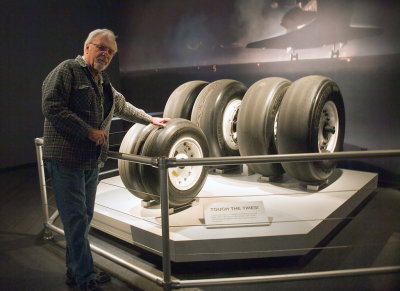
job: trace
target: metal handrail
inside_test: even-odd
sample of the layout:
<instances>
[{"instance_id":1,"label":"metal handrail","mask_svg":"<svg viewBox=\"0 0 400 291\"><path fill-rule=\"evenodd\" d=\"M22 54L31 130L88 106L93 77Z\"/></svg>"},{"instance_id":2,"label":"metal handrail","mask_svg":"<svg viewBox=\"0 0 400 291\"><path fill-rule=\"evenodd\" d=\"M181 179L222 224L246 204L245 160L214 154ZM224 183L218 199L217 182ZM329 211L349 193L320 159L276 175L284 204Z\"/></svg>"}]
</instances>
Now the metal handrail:
<instances>
[{"instance_id":1,"label":"metal handrail","mask_svg":"<svg viewBox=\"0 0 400 291\"><path fill-rule=\"evenodd\" d=\"M233 165L259 163L270 163L293 162L300 162L324 160L337 160L348 159L371 158L393 157L400 156L400 149L395 149L391 150L354 151L326 153L308 153L286 154L263 155L245 156L206 157L202 158L190 158L186 159L166 158L167 168L183 166L193 166L206 165L210 166L221 165ZM109 151L109 158L125 160L149 165L157 167L157 158L140 156L131 154Z\"/></svg>"},{"instance_id":2,"label":"metal handrail","mask_svg":"<svg viewBox=\"0 0 400 291\"><path fill-rule=\"evenodd\" d=\"M352 276L356 276L389 273L400 272L400 266L386 266L384 267L358 268L352 269L338 270L326 271L312 272L300 273L284 274L260 276L239 277L233 278L200 279L196 280L187 280L173 281L172 285L175 288L184 288L204 286L214 286L241 283L279 282L285 281L285 282L289 281L313 279Z\"/></svg>"}]
</instances>

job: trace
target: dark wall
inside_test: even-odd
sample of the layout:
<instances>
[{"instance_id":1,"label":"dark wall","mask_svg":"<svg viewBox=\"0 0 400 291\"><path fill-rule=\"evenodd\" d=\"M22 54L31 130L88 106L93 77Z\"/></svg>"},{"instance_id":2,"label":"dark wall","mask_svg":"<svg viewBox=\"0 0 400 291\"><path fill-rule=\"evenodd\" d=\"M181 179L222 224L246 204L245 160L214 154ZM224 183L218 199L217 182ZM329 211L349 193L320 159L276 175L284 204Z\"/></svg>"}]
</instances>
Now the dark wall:
<instances>
[{"instance_id":1,"label":"dark wall","mask_svg":"<svg viewBox=\"0 0 400 291\"><path fill-rule=\"evenodd\" d=\"M167 1L148 0L144 1L126 1L120 16L124 24L120 35L121 63L121 72L129 72L141 70L211 65L285 61L291 58L285 51L290 45L298 51L300 59L314 59L329 58L333 43L345 43L341 50L340 57L391 54L400 52L400 40L398 36L399 24L400 2L396 0L235 0L171 0ZM304 23L302 14L292 13L296 2L309 2L317 2L318 11L308 30L298 29L307 33L296 33L287 38L270 42L267 49L247 49L246 45L252 42L284 35L287 31L281 23ZM371 28L381 28L376 30Z\"/></svg>"},{"instance_id":2,"label":"dark wall","mask_svg":"<svg viewBox=\"0 0 400 291\"><path fill-rule=\"evenodd\" d=\"M0 17L1 54L0 77L0 106L1 110L0 121L1 126L0 135L0 168L6 168L31 163L36 161L34 138L42 136L43 117L41 111L41 85L45 77L57 64L66 59L74 58L83 52L83 44L89 32L94 29L106 27L112 29L118 34L119 28L117 20L119 5L122 1L77 1L26 0L20 1L6 0L1 2ZM119 73L118 56L109 68L114 86L119 87Z\"/></svg>"}]
</instances>

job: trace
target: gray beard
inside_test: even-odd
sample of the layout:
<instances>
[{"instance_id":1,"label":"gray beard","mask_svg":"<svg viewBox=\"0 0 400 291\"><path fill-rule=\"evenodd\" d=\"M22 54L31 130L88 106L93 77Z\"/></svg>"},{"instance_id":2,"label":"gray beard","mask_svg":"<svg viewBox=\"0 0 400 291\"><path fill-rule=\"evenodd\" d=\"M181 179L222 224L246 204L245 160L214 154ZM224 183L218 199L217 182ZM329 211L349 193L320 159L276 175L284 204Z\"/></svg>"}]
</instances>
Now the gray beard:
<instances>
[{"instance_id":1,"label":"gray beard","mask_svg":"<svg viewBox=\"0 0 400 291\"><path fill-rule=\"evenodd\" d=\"M100 72L106 69L108 65L104 65L96 62L94 62L94 68L95 70Z\"/></svg>"}]
</instances>

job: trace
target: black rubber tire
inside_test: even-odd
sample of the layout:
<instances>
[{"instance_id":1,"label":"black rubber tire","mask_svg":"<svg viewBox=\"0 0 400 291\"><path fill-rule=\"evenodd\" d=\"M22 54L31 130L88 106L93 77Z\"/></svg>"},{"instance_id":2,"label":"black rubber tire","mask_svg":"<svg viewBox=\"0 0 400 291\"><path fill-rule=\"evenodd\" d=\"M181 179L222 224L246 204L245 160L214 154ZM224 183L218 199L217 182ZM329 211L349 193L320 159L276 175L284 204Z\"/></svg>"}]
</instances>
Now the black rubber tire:
<instances>
[{"instance_id":1,"label":"black rubber tire","mask_svg":"<svg viewBox=\"0 0 400 291\"><path fill-rule=\"evenodd\" d=\"M141 176L138 167L140 164L123 160L118 160L118 167L120 176L123 183L128 190L137 197L144 200L150 200L151 196L145 193L145 189L143 185ZM135 155L141 155L143 145L149 134L157 128L157 126L150 124L146 126L138 123L132 126L125 135L121 143L119 151L122 153L134 154Z\"/></svg>"},{"instance_id":2,"label":"black rubber tire","mask_svg":"<svg viewBox=\"0 0 400 291\"><path fill-rule=\"evenodd\" d=\"M261 155L277 154L277 149L275 140L274 127L278 111L284 95L291 83L289 80L276 77L272 77L262 79L253 84L247 91L243 98L238 115L238 126L237 131L238 137L239 151L242 156ZM266 177L274 176L278 176L285 173L280 163L268 163L266 164L248 164L249 169Z\"/></svg>"},{"instance_id":3,"label":"black rubber tire","mask_svg":"<svg viewBox=\"0 0 400 291\"><path fill-rule=\"evenodd\" d=\"M207 138L210 152L210 156L216 157L229 156L235 156L239 155L239 151L236 137L233 138L233 142L234 146L230 146L224 137L224 124L223 120L225 110L231 101L239 100L241 101L248 88L242 83L238 81L227 79L222 79L208 84L199 94L193 107L191 120L202 129ZM232 120L232 128L236 127L236 120ZM236 129L231 130L236 134Z\"/></svg>"},{"instance_id":4,"label":"black rubber tire","mask_svg":"<svg viewBox=\"0 0 400 291\"><path fill-rule=\"evenodd\" d=\"M342 96L338 86L333 80L323 76L312 75L300 79L294 82L288 89L284 97L280 107L278 119L277 136L278 154L304 153L333 152L342 151L345 131L345 117L344 104ZM282 163L283 167L288 174L301 181L311 183L318 183L326 180L333 172L336 166L336 162L331 160L321 160L323 161ZM330 125L331 122L335 124L334 132L327 131L326 125ZM332 114L333 118L327 119L327 108L336 114ZM325 138L329 141L325 149L322 142Z\"/></svg>"},{"instance_id":5,"label":"black rubber tire","mask_svg":"<svg viewBox=\"0 0 400 291\"><path fill-rule=\"evenodd\" d=\"M207 141L206 137L200 128L190 121L182 118L176 118L169 121L165 127L159 128L148 137L143 147L142 154L147 156L158 157L164 156L169 157L173 157L177 153L171 153L175 144L183 139L192 139L198 142L199 147L202 157L207 157L209 154ZM188 166L180 169L192 170L198 172L199 176L195 183L187 189L180 189L174 186L171 175L175 168L168 168L169 203L171 207L176 207L181 206L190 202L194 199L201 190L207 178L208 167L204 166L198 166L194 167ZM159 169L150 166L140 165L141 169L143 184L146 190L156 202L160 202L160 196Z\"/></svg>"},{"instance_id":6,"label":"black rubber tire","mask_svg":"<svg viewBox=\"0 0 400 291\"><path fill-rule=\"evenodd\" d=\"M196 80L187 82L181 85L174 90L168 99L163 113L163 117L174 118L182 118L190 120L192 112L193 106L199 93L209 82Z\"/></svg>"}]
</instances>

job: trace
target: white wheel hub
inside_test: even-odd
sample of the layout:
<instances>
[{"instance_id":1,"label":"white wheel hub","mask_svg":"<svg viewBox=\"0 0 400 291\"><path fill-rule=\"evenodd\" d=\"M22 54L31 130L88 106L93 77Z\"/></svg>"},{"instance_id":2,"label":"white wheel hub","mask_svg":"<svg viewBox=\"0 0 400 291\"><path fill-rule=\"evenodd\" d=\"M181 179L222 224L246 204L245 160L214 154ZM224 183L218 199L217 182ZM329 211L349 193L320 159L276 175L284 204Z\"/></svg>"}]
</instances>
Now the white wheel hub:
<instances>
[{"instance_id":1,"label":"white wheel hub","mask_svg":"<svg viewBox=\"0 0 400 291\"><path fill-rule=\"evenodd\" d=\"M203 166L186 166L182 167L177 167L168 169L169 178L173 186L179 190L184 191L189 189L193 187L198 181L201 176ZM169 153L169 158L183 159L194 158L203 158L203 152L201 147L199 143L194 139L190 137L183 137L175 142L171 149Z\"/></svg>"},{"instance_id":2,"label":"white wheel hub","mask_svg":"<svg viewBox=\"0 0 400 291\"><path fill-rule=\"evenodd\" d=\"M339 133L339 118L337 109L335 103L331 101L325 103L323 108L319 123L318 134L318 142L319 152L334 152L336 147L337 142Z\"/></svg>"},{"instance_id":3,"label":"white wheel hub","mask_svg":"<svg viewBox=\"0 0 400 291\"><path fill-rule=\"evenodd\" d=\"M222 127L223 131L223 137L226 142L227 145L233 150L238 150L239 146L237 140L237 118L240 105L242 101L242 100L238 99L234 99L229 102L224 111L223 116L223 123Z\"/></svg>"}]
</instances>

